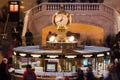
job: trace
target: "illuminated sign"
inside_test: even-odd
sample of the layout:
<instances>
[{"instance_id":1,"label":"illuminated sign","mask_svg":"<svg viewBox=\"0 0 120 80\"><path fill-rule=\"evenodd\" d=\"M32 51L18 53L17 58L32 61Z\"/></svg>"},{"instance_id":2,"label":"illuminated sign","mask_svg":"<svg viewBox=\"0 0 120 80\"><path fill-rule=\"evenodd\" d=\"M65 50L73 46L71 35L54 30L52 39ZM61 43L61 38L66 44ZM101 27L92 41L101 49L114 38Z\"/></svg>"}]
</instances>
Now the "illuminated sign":
<instances>
[{"instance_id":1,"label":"illuminated sign","mask_svg":"<svg viewBox=\"0 0 120 80\"><path fill-rule=\"evenodd\" d=\"M8 10L9 14L9 20L13 22L14 20L14 22L18 22L19 21L20 11L20 1L9 1L9 10L8 8L9 12Z\"/></svg>"},{"instance_id":2,"label":"illuminated sign","mask_svg":"<svg viewBox=\"0 0 120 80\"><path fill-rule=\"evenodd\" d=\"M9 11L12 12L18 12L19 10L19 2L17 1L9 1Z\"/></svg>"},{"instance_id":3,"label":"illuminated sign","mask_svg":"<svg viewBox=\"0 0 120 80\"><path fill-rule=\"evenodd\" d=\"M18 5L12 5L11 3L10 8L10 12L18 12L19 8L18 10Z\"/></svg>"}]
</instances>

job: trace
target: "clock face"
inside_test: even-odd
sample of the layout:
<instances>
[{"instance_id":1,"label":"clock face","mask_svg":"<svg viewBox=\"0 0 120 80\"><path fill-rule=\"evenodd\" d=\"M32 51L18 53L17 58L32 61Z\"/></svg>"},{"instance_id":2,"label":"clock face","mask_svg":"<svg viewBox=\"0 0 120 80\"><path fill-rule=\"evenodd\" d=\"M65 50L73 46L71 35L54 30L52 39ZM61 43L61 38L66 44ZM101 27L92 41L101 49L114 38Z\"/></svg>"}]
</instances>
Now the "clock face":
<instances>
[{"instance_id":1,"label":"clock face","mask_svg":"<svg viewBox=\"0 0 120 80\"><path fill-rule=\"evenodd\" d=\"M57 14L54 19L54 23L58 26L65 26L69 23L69 19L68 19L67 15L63 14Z\"/></svg>"}]
</instances>

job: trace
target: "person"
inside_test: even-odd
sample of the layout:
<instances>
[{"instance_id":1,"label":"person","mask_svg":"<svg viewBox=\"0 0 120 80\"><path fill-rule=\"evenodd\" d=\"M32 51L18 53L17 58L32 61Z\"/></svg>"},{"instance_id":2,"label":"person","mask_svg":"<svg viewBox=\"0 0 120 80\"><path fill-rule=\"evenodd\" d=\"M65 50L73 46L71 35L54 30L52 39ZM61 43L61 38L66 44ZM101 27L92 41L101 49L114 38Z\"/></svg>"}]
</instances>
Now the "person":
<instances>
[{"instance_id":1,"label":"person","mask_svg":"<svg viewBox=\"0 0 120 80\"><path fill-rule=\"evenodd\" d=\"M3 58L3 59L0 65L0 80L11 80L10 74L9 74L7 65L8 61L7 58Z\"/></svg>"},{"instance_id":2,"label":"person","mask_svg":"<svg viewBox=\"0 0 120 80\"><path fill-rule=\"evenodd\" d=\"M108 71L105 75L103 79L104 80L112 80L112 77L110 72Z\"/></svg>"},{"instance_id":3,"label":"person","mask_svg":"<svg viewBox=\"0 0 120 80\"><path fill-rule=\"evenodd\" d=\"M79 67L81 66L78 66L77 71L77 80L84 80L84 75L83 70Z\"/></svg>"},{"instance_id":4,"label":"person","mask_svg":"<svg viewBox=\"0 0 120 80\"><path fill-rule=\"evenodd\" d=\"M118 61L117 57L114 61L113 65L111 66L110 71L112 78L112 80L120 80L119 78L120 66L118 62Z\"/></svg>"},{"instance_id":5,"label":"person","mask_svg":"<svg viewBox=\"0 0 120 80\"><path fill-rule=\"evenodd\" d=\"M26 45L34 45L33 40L33 36L32 32L30 32L29 28L25 35L26 41Z\"/></svg>"},{"instance_id":6,"label":"person","mask_svg":"<svg viewBox=\"0 0 120 80\"><path fill-rule=\"evenodd\" d=\"M89 65L86 70L85 80L96 80L96 79L92 71L92 69Z\"/></svg>"},{"instance_id":7,"label":"person","mask_svg":"<svg viewBox=\"0 0 120 80\"><path fill-rule=\"evenodd\" d=\"M107 69L104 73L103 76L103 80L112 80L111 71L113 64L109 64Z\"/></svg>"},{"instance_id":8,"label":"person","mask_svg":"<svg viewBox=\"0 0 120 80\"><path fill-rule=\"evenodd\" d=\"M26 67L26 70L23 75L23 79L21 80L37 80L35 72L33 71L31 65L28 64Z\"/></svg>"},{"instance_id":9,"label":"person","mask_svg":"<svg viewBox=\"0 0 120 80\"><path fill-rule=\"evenodd\" d=\"M50 41L49 40L52 35L52 32L50 31L49 30L47 37L46 36L46 41Z\"/></svg>"},{"instance_id":10,"label":"person","mask_svg":"<svg viewBox=\"0 0 120 80\"><path fill-rule=\"evenodd\" d=\"M120 59L117 65L117 73L119 80L120 80Z\"/></svg>"},{"instance_id":11,"label":"person","mask_svg":"<svg viewBox=\"0 0 120 80\"><path fill-rule=\"evenodd\" d=\"M20 37L21 39L21 35L19 35L19 33L16 28L16 26L14 26L11 31L12 31L12 35L13 47L16 47L21 45L20 39L21 41Z\"/></svg>"}]
</instances>

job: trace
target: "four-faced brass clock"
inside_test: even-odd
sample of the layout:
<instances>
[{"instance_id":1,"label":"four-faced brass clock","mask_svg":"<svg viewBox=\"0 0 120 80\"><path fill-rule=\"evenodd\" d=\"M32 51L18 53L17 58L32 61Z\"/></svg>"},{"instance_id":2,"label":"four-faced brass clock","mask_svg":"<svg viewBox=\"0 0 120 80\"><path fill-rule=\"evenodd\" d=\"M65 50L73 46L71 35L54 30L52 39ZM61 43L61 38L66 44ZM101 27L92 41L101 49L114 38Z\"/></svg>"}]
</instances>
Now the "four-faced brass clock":
<instances>
[{"instance_id":1,"label":"four-faced brass clock","mask_svg":"<svg viewBox=\"0 0 120 80\"><path fill-rule=\"evenodd\" d=\"M67 38L65 33L68 28L69 26L70 28L71 21L71 17L70 13L69 13L65 11L63 6L61 6L59 11L53 15L52 19L53 25L55 25L57 27L58 33L59 31L57 38L55 39L59 42L65 42Z\"/></svg>"},{"instance_id":2,"label":"four-faced brass clock","mask_svg":"<svg viewBox=\"0 0 120 80\"><path fill-rule=\"evenodd\" d=\"M66 28L69 27L70 23L71 25L71 15L67 12L58 12L54 15L53 16L52 21L55 26L59 28L62 27Z\"/></svg>"}]
</instances>

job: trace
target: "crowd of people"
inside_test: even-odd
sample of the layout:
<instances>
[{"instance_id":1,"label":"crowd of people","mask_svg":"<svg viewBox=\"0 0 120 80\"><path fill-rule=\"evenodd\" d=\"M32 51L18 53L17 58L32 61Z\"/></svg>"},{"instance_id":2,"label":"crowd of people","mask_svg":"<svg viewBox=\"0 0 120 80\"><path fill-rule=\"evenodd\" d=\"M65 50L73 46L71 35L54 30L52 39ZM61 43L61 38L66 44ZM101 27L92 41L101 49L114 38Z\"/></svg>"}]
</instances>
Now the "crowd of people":
<instances>
[{"instance_id":1,"label":"crowd of people","mask_svg":"<svg viewBox=\"0 0 120 80\"><path fill-rule=\"evenodd\" d=\"M107 73L102 76L102 79L99 80L120 80L120 61L117 59L115 59L114 63L110 63L108 66ZM77 70L76 71L77 73L76 80L98 80L95 75L91 66L88 66L86 69L86 71L83 71L80 66L77 66ZM12 80L11 77L11 72L9 72L10 67L12 67L8 64L8 60L7 58L3 58L3 59L0 64L0 80ZM29 64L27 65L26 66L26 70L24 72L22 80L37 80L36 74L35 74L34 70L33 70L31 65ZM64 76L64 77L59 76L55 78L57 79L55 80L71 80L68 76Z\"/></svg>"},{"instance_id":2,"label":"crowd of people","mask_svg":"<svg viewBox=\"0 0 120 80\"><path fill-rule=\"evenodd\" d=\"M117 59L115 59L114 63L110 63L108 66L108 67L106 71L106 73L102 73L102 78L99 80L120 80L120 61ZM78 66L77 73L77 79L75 80L98 80L93 72L92 67L87 67L86 72L85 74L82 69L79 67Z\"/></svg>"},{"instance_id":3,"label":"crowd of people","mask_svg":"<svg viewBox=\"0 0 120 80\"><path fill-rule=\"evenodd\" d=\"M110 63L108 66L108 73L106 77L104 77L104 80L120 80L120 62L117 58L116 60L115 58L114 63Z\"/></svg>"},{"instance_id":4,"label":"crowd of people","mask_svg":"<svg viewBox=\"0 0 120 80\"><path fill-rule=\"evenodd\" d=\"M120 80L120 62L117 58L116 60L115 58L114 63L110 63L108 66L107 70L106 71L105 69L106 73L102 73L102 79L99 80ZM77 80L97 80L97 78L95 76L91 67L89 67L86 69L86 73L84 74L80 67L79 67L77 71L78 75Z\"/></svg>"}]
</instances>

